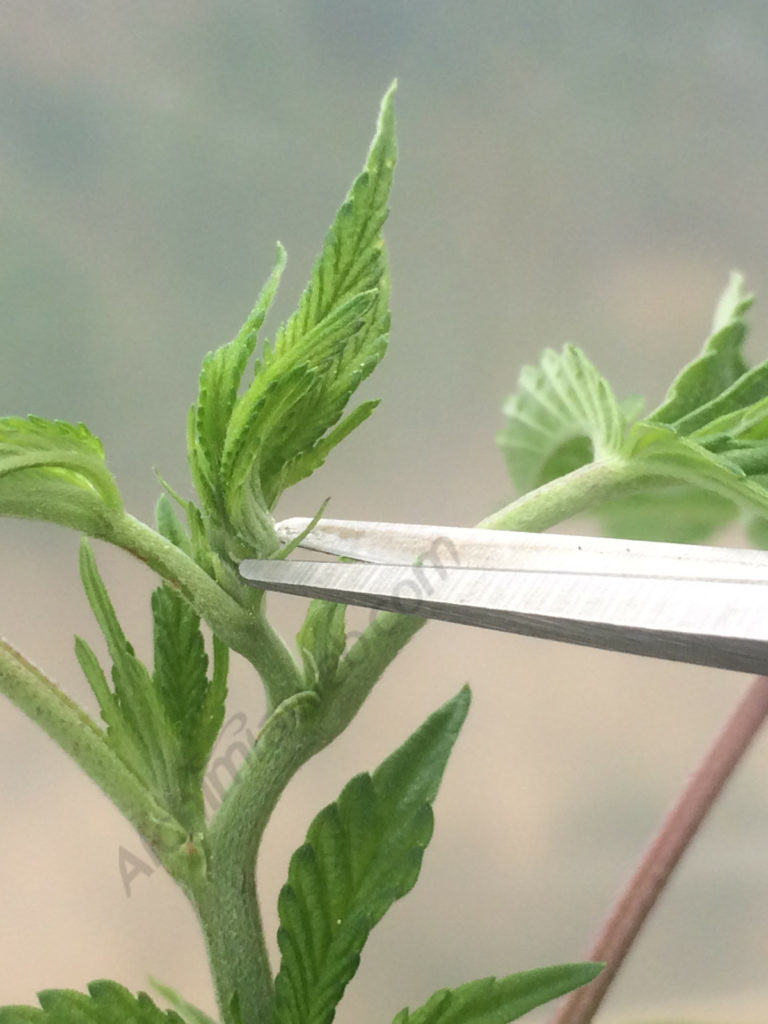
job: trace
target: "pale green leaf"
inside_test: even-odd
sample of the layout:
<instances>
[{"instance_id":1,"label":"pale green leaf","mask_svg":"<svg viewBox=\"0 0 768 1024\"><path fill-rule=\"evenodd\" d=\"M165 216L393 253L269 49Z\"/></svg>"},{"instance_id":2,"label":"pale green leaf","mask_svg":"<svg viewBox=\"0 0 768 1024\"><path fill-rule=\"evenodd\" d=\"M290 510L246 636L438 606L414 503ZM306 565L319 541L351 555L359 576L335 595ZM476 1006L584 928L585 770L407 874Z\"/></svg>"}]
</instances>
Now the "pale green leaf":
<instances>
[{"instance_id":1,"label":"pale green leaf","mask_svg":"<svg viewBox=\"0 0 768 1024\"><path fill-rule=\"evenodd\" d=\"M158 500L156 508L156 519L159 532L190 557L194 556L193 546L178 517L167 495L163 493ZM185 508L189 504L178 498L182 502Z\"/></svg>"},{"instance_id":2,"label":"pale green leaf","mask_svg":"<svg viewBox=\"0 0 768 1024\"><path fill-rule=\"evenodd\" d=\"M186 1024L174 1010L163 1011L143 992L136 997L116 982L100 980L88 984L88 995L73 990L53 989L41 991L38 996L41 1007L9 1006L0 1008L0 1024L105 1024Z\"/></svg>"},{"instance_id":3,"label":"pale green leaf","mask_svg":"<svg viewBox=\"0 0 768 1024\"><path fill-rule=\"evenodd\" d=\"M153 978L150 979L155 990L167 1000L179 1014L187 1024L217 1024L213 1019L183 998L175 989Z\"/></svg>"},{"instance_id":4,"label":"pale green leaf","mask_svg":"<svg viewBox=\"0 0 768 1024\"><path fill-rule=\"evenodd\" d=\"M628 435L624 450L632 471L638 477L666 477L716 494L760 515L768 515L768 491L744 471L732 457L732 451L713 453L688 438L679 436L672 428L642 422L632 427Z\"/></svg>"},{"instance_id":5,"label":"pale green leaf","mask_svg":"<svg viewBox=\"0 0 768 1024\"><path fill-rule=\"evenodd\" d=\"M713 321L712 334L705 344L702 353L694 361L684 368L671 385L663 404L648 417L649 422L674 424L706 405L729 388L747 372L747 366L741 353L747 330L743 317L752 303L752 297L744 293L741 275L734 273L718 303Z\"/></svg>"},{"instance_id":6,"label":"pale green leaf","mask_svg":"<svg viewBox=\"0 0 768 1024\"><path fill-rule=\"evenodd\" d=\"M545 350L538 367L525 367L520 375L517 392L504 404L506 427L498 439L517 490L524 493L592 461L615 455L620 449L625 428L624 415L608 384L582 352L574 346L565 346L561 353Z\"/></svg>"},{"instance_id":7,"label":"pale green leaf","mask_svg":"<svg viewBox=\"0 0 768 1024\"><path fill-rule=\"evenodd\" d=\"M90 544L84 540L80 549L80 573L86 596L104 636L113 663L111 699L105 692L106 680L93 653L82 640L75 645L81 664L102 708L109 708L108 734L117 751L142 778L149 783L156 794L171 810L178 811L183 807L182 778L178 738L150 674L135 654L120 625L103 581L99 573Z\"/></svg>"},{"instance_id":8,"label":"pale green leaf","mask_svg":"<svg viewBox=\"0 0 768 1024\"><path fill-rule=\"evenodd\" d=\"M267 282L264 286L250 315L234 340L206 356L201 370L198 401L194 411L194 444L191 451L193 462L200 462L199 468L204 476L214 478L219 469L230 418L236 403L241 380L248 362L256 347L259 332L276 293L286 260L285 250L279 244L274 267Z\"/></svg>"},{"instance_id":9,"label":"pale green leaf","mask_svg":"<svg viewBox=\"0 0 768 1024\"><path fill-rule=\"evenodd\" d=\"M301 628L296 637L298 647L304 663L306 679L313 688L323 689L333 682L338 664L346 644L346 630L345 626L346 606L335 602L319 600L312 600Z\"/></svg>"},{"instance_id":10,"label":"pale green leaf","mask_svg":"<svg viewBox=\"0 0 768 1024\"><path fill-rule=\"evenodd\" d=\"M627 539L704 544L738 515L738 508L733 502L712 493L707 494L698 488L671 483L654 486L649 482L646 489L621 495L600 505L596 512L603 535Z\"/></svg>"},{"instance_id":11,"label":"pale green leaf","mask_svg":"<svg viewBox=\"0 0 768 1024\"><path fill-rule=\"evenodd\" d=\"M305 844L292 857L288 880L279 897L280 928L277 936L283 960L276 982L275 1024L327 1024L333 1019L335 1008L358 965L360 953L370 931L392 903L410 891L418 876L424 851L431 837L433 824L431 808L452 746L468 709L469 692L467 687L440 709L371 775L356 776L345 788L338 800L321 811L310 827Z\"/></svg>"},{"instance_id":12,"label":"pale green leaf","mask_svg":"<svg viewBox=\"0 0 768 1024\"><path fill-rule=\"evenodd\" d=\"M0 514L53 521L96 535L102 533L110 517L122 509L122 501L114 479L107 467L101 442L82 424L77 425L30 416L26 418L0 418Z\"/></svg>"},{"instance_id":13,"label":"pale green leaf","mask_svg":"<svg viewBox=\"0 0 768 1024\"><path fill-rule=\"evenodd\" d=\"M519 1018L533 1009L580 987L594 979L603 968L603 964L587 963L573 963L525 971L499 979L491 977L470 982L452 990L445 989L437 992L420 1008L414 1011L402 1010L395 1018L393 1024L506 1024Z\"/></svg>"},{"instance_id":14,"label":"pale green leaf","mask_svg":"<svg viewBox=\"0 0 768 1024\"><path fill-rule=\"evenodd\" d=\"M342 419L352 394L383 357L389 325L389 277L381 230L387 215L387 203L396 156L392 89L384 98L377 130L365 167L338 213L295 314L279 330L273 344L265 343L250 386L238 396L239 383L255 345L255 329L244 330L234 342L205 359L197 407L190 416L188 449L194 481L203 503L207 533L216 551L232 562L252 554L271 555L279 548L270 513L281 492L321 466L331 449L371 413L376 403L366 402Z\"/></svg>"}]
</instances>

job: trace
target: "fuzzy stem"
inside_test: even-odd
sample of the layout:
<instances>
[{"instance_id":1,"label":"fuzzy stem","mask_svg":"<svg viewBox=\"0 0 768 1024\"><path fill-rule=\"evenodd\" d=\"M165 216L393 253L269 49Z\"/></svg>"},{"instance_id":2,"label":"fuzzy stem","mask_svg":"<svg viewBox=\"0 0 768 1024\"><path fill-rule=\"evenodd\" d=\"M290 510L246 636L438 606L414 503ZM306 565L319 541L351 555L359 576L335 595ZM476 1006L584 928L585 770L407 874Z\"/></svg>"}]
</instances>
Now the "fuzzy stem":
<instances>
[{"instance_id":1,"label":"fuzzy stem","mask_svg":"<svg viewBox=\"0 0 768 1024\"><path fill-rule=\"evenodd\" d=\"M261 608L251 612L243 607L228 594L202 569L177 546L142 522L126 513L112 522L104 539L126 550L144 562L164 579L180 591L221 640L252 663L259 673L267 691L270 707L275 707L303 688L303 678L296 661L281 638L267 621Z\"/></svg>"},{"instance_id":2,"label":"fuzzy stem","mask_svg":"<svg viewBox=\"0 0 768 1024\"><path fill-rule=\"evenodd\" d=\"M630 479L634 477L634 472L628 463L620 458L589 463L566 475L555 479L525 494L515 501L487 517L476 525L482 528L512 530L527 532L540 532L602 502L620 485L625 492Z\"/></svg>"},{"instance_id":3,"label":"fuzzy stem","mask_svg":"<svg viewBox=\"0 0 768 1024\"><path fill-rule=\"evenodd\" d=\"M0 690L32 720L38 724L97 784L152 847L165 864L177 857L187 838L186 830L158 802L109 745L105 734L86 713L48 678L5 641L0 640Z\"/></svg>"},{"instance_id":4,"label":"fuzzy stem","mask_svg":"<svg viewBox=\"0 0 768 1024\"><path fill-rule=\"evenodd\" d=\"M255 886L255 864L262 835L276 802L290 779L307 758L306 745L319 700L314 693L304 692L288 700L270 717L211 823L207 838L207 876L193 889L192 898L205 936L219 1004L226 1024L235 1022L229 1011L236 996L244 1024L269 1024L273 1011L274 990Z\"/></svg>"},{"instance_id":5,"label":"fuzzy stem","mask_svg":"<svg viewBox=\"0 0 768 1024\"><path fill-rule=\"evenodd\" d=\"M567 997L552 1020L552 1024L590 1024L642 926L696 832L768 715L768 677L758 677L752 684L663 822L658 832L612 911L599 937L588 955L589 959L606 963L606 967L596 979Z\"/></svg>"},{"instance_id":6,"label":"fuzzy stem","mask_svg":"<svg viewBox=\"0 0 768 1024\"><path fill-rule=\"evenodd\" d=\"M269 1024L271 1010L267 990L268 967L253 879L260 839L280 794L299 767L327 745L348 726L391 660L427 621L417 616L380 612L343 659L333 691L325 694L318 704L313 695L299 693L274 713L210 824L209 888L200 892L196 905L209 945L210 960L223 1013L234 991L245 993L252 988L255 996L243 1010L245 1024ZM589 507L626 480L626 468L620 463L593 463L526 496L479 524L491 528L542 530Z\"/></svg>"}]
</instances>

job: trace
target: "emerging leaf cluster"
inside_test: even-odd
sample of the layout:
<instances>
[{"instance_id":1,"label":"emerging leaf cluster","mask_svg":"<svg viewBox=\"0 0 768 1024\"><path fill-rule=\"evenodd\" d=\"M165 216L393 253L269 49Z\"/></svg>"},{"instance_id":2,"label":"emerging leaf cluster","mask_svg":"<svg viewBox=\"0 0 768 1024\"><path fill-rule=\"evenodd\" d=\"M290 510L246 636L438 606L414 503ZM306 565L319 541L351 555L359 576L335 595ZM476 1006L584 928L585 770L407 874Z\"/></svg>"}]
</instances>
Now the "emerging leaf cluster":
<instances>
[{"instance_id":1,"label":"emerging leaf cluster","mask_svg":"<svg viewBox=\"0 0 768 1024\"><path fill-rule=\"evenodd\" d=\"M224 717L229 649L214 637L213 677L208 678L208 661L198 615L175 589L164 583L153 592L151 600L154 628L154 670L152 674L136 656L121 628L89 544L83 540L80 556L80 570L85 592L107 644L112 663L112 689L92 648L79 636L74 643L78 660L98 701L110 743L122 759L191 833L204 826L201 780ZM173 540L184 538L167 498L161 497L158 508L158 526Z\"/></svg>"},{"instance_id":2,"label":"emerging leaf cluster","mask_svg":"<svg viewBox=\"0 0 768 1024\"><path fill-rule=\"evenodd\" d=\"M607 533L634 538L702 542L744 507L761 523L768 515L768 361L749 369L743 357L743 346L747 330L744 317L753 299L744 293L742 277L735 272L717 306L711 333L700 355L676 376L662 405L644 418L631 422L639 412L637 401L621 404L605 380L577 346L566 346L560 353L545 351L539 366L522 370L517 391L505 404L506 427L499 438L514 483L522 494L592 462L614 467L616 492L597 509ZM706 503L695 499L702 491L709 493Z\"/></svg>"},{"instance_id":3,"label":"emerging leaf cluster","mask_svg":"<svg viewBox=\"0 0 768 1024\"><path fill-rule=\"evenodd\" d=\"M388 214L387 203L396 157L392 89L383 101L377 132L366 165L337 214L296 312L278 331L273 343L265 342L250 383L242 394L238 393L248 363L256 348L258 335L277 288L286 259L280 246L274 270L244 327L233 341L207 356L201 372L199 396L189 418L189 459L211 547L217 554L231 560L273 553L278 546L269 515L281 493L319 467L333 448L374 410L377 401L366 401L341 418L352 394L384 355L389 327L389 276L381 230Z\"/></svg>"}]
</instances>

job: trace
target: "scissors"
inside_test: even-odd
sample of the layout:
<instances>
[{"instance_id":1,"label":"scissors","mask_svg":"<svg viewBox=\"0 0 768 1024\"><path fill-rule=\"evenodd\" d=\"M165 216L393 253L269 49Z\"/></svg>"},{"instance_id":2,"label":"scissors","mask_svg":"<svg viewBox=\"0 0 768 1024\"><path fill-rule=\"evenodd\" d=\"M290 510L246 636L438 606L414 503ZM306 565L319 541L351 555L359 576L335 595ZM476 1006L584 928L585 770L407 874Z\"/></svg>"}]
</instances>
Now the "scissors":
<instances>
[{"instance_id":1,"label":"scissors","mask_svg":"<svg viewBox=\"0 0 768 1024\"><path fill-rule=\"evenodd\" d=\"M494 530L345 520L290 518L276 525L281 541L355 561L246 560L240 563L241 578L255 587L600 648L739 671L768 674L768 552L708 546Z\"/></svg>"}]
</instances>

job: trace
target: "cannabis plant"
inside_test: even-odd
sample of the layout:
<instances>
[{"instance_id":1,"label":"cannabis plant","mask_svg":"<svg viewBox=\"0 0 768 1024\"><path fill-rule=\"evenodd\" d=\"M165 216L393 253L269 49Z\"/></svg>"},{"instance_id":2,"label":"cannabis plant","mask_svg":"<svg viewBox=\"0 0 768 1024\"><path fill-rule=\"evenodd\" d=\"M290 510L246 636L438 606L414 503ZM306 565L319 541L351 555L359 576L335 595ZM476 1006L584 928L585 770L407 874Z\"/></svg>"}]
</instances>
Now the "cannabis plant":
<instances>
[{"instance_id":1,"label":"cannabis plant","mask_svg":"<svg viewBox=\"0 0 768 1024\"><path fill-rule=\"evenodd\" d=\"M434 712L382 765L356 776L310 824L304 844L293 855L279 899L279 970L272 976L260 916L254 872L262 836L277 801L297 770L347 728L385 669L424 620L381 612L354 642L346 635L344 606L313 600L292 647L270 625L264 593L244 584L237 567L244 558L285 558L298 541L283 544L275 528L275 509L283 492L319 469L334 447L373 413L375 400L349 407L354 394L385 354L389 329L389 277L382 233L396 156L392 88L385 97L366 164L337 213L296 311L267 341L260 337L286 261L279 245L273 271L237 337L205 358L188 422L188 456L195 497L185 497L165 481L152 527L127 512L99 440L87 427L34 417L0 419L0 514L62 524L81 533L80 576L94 617L106 641L110 663L104 666L85 637L75 638L76 657L99 705L97 722L6 641L0 642L0 689L82 767L124 814L193 905L204 933L221 1020L225 1024L328 1024L354 972L369 934L391 905L414 887L433 828L432 805L471 699L467 686ZM741 353L748 300L735 276L716 311L713 333L700 356L676 378L662 407L641 418L637 403L621 403L579 348L545 352L539 366L522 371L518 392L508 401L501 444L521 498L483 520L484 527L540 531L586 509L597 509L609 531L625 535L699 541L744 507L760 525L768 511L768 365L749 371ZM419 1009L398 1011L394 1024L503 1024L598 977L603 964L588 961L540 968L438 990ZM0 1023L210 1024L209 1018L163 984L156 987L174 1008L164 1011L145 993L134 996L114 980L92 982L87 993L48 989L39 994L40 1007L0 1008ZM250 662L266 691L268 716L216 813L206 815L203 790L206 767L224 719L230 651ZM139 558L158 579L151 596L154 643L153 664L141 662L119 622L88 538L114 543Z\"/></svg>"}]
</instances>

